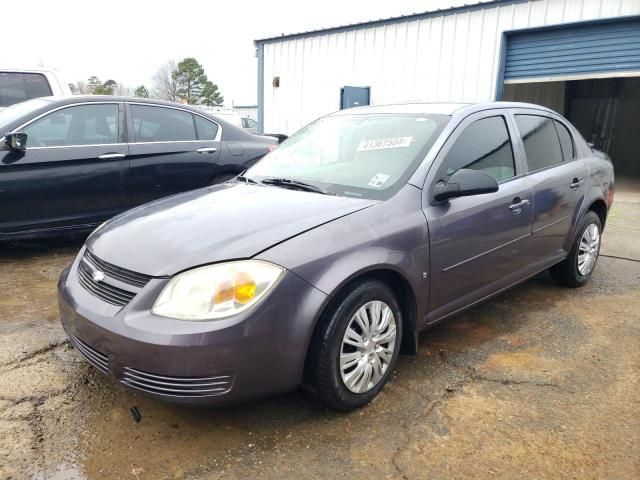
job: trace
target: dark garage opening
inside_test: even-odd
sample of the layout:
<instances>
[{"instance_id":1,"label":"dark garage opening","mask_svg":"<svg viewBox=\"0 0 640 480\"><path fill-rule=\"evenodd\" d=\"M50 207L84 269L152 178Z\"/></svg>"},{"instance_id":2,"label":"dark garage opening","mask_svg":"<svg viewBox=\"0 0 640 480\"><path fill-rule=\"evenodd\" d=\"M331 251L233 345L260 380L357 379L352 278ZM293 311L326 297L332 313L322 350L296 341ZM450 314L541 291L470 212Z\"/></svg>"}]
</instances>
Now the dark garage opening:
<instances>
[{"instance_id":1,"label":"dark garage opening","mask_svg":"<svg viewBox=\"0 0 640 480\"><path fill-rule=\"evenodd\" d=\"M505 84L503 96L503 100L529 102L544 105L560 113L572 122L588 142L592 143L599 149L609 154L614 162L617 177L632 177L640 180L640 133L638 129L640 122L640 77L622 77L620 78L603 78L565 81Z\"/></svg>"}]
</instances>

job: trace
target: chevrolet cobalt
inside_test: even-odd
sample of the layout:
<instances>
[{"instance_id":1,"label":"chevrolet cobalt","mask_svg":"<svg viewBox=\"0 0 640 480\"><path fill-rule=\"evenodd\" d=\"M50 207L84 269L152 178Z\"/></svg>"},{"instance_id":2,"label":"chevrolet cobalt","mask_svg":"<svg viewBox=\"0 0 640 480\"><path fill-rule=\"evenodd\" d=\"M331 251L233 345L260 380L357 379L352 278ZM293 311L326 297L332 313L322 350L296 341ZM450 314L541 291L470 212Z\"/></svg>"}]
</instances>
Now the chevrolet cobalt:
<instances>
[{"instance_id":1,"label":"chevrolet cobalt","mask_svg":"<svg viewBox=\"0 0 640 480\"><path fill-rule=\"evenodd\" d=\"M338 112L312 122L234 180L146 204L110 220L95 231L59 280L59 304L63 325L74 347L94 366L126 386L163 399L186 403L217 405L308 387L329 407L346 411L363 406L378 394L390 377L400 353L415 353L419 331L499 293L548 268L560 284L577 288L589 280L597 261L602 233L613 198L613 168L608 156L591 148L568 120L541 106L513 103L474 104L419 104L357 108Z\"/></svg>"}]
</instances>

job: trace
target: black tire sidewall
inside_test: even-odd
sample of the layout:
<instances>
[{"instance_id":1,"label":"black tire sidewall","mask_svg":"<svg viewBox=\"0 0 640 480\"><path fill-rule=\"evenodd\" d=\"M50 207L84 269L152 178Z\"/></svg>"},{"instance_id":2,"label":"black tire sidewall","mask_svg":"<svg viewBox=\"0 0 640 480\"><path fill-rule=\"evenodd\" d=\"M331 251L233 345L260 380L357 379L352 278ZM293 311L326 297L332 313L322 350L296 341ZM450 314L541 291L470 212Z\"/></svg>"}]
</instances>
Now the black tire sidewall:
<instances>
[{"instance_id":1,"label":"black tire sidewall","mask_svg":"<svg viewBox=\"0 0 640 480\"><path fill-rule=\"evenodd\" d=\"M392 291L384 284L375 280L370 280L357 285L350 293L346 295L333 311L324 336L325 344L329 348L320 354L327 356L323 360L327 362L323 377L318 379L320 384L318 385L321 395L327 404L339 410L348 411L352 410L368 403L380 392L391 376L399 355L402 332L402 314L397 301ZM396 337L393 356L389 365L381 381L369 391L361 394L354 393L347 389L342 380L339 363L343 337L351 319L357 310L367 303L376 300L383 301L392 309L396 322Z\"/></svg>"}]
</instances>

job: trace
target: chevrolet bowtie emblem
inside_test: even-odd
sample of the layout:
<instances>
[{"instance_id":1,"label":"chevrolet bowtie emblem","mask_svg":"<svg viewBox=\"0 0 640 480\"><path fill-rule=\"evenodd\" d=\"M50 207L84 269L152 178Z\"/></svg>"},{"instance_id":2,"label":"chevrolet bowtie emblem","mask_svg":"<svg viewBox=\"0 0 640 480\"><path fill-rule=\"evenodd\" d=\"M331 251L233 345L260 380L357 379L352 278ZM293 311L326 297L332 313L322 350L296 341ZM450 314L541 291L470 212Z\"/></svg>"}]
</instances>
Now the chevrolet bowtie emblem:
<instances>
[{"instance_id":1,"label":"chevrolet bowtie emblem","mask_svg":"<svg viewBox=\"0 0 640 480\"><path fill-rule=\"evenodd\" d=\"M103 281L105 277L105 274L101 271L100 271L97 270L92 273L92 279L96 282L98 283Z\"/></svg>"}]
</instances>

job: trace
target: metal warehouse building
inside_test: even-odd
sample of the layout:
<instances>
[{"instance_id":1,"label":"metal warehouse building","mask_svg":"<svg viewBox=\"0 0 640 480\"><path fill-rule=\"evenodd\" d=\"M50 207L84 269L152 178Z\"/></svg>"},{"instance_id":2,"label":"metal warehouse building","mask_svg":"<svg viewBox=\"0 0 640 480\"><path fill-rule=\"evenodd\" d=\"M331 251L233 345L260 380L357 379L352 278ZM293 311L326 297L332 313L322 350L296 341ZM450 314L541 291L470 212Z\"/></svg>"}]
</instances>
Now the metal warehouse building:
<instances>
[{"instance_id":1,"label":"metal warehouse building","mask_svg":"<svg viewBox=\"0 0 640 480\"><path fill-rule=\"evenodd\" d=\"M256 40L258 59L258 122L262 131L290 134L315 118L333 111L358 105L409 102L473 102L502 99L533 102L551 107L572 121L587 139L613 156L617 173L640 176L640 0L498 0L447 9L320 30Z\"/></svg>"}]
</instances>

